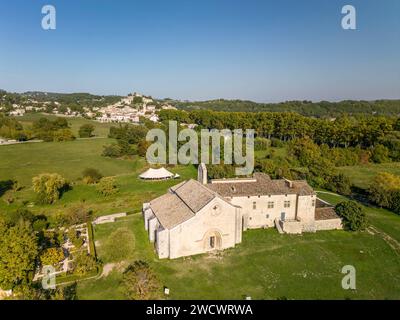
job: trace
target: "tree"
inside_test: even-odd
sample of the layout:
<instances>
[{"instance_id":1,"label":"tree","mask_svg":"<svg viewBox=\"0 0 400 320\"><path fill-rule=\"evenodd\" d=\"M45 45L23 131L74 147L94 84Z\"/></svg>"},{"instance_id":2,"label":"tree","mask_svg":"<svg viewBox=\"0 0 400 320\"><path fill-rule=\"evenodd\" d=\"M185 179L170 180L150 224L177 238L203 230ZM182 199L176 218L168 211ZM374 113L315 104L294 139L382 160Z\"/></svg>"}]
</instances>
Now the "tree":
<instances>
[{"instance_id":1,"label":"tree","mask_svg":"<svg viewBox=\"0 0 400 320\"><path fill-rule=\"evenodd\" d=\"M95 127L91 124L83 124L79 129L79 134L80 138L89 138L93 136L93 131L94 133Z\"/></svg>"},{"instance_id":2,"label":"tree","mask_svg":"<svg viewBox=\"0 0 400 320\"><path fill-rule=\"evenodd\" d=\"M336 192L343 195L350 195L351 193L351 185L350 181L348 177L341 173L340 173L330 177L328 182L326 186L330 191Z\"/></svg>"},{"instance_id":3,"label":"tree","mask_svg":"<svg viewBox=\"0 0 400 320\"><path fill-rule=\"evenodd\" d=\"M42 253L41 252L40 259L42 266L48 265L55 266L59 264L59 263L65 259L64 254L62 248L57 248L53 247L55 248L51 248L45 249Z\"/></svg>"},{"instance_id":4,"label":"tree","mask_svg":"<svg viewBox=\"0 0 400 320\"><path fill-rule=\"evenodd\" d=\"M366 216L363 208L357 202L353 201L346 201L340 203L336 205L335 210L338 215L343 219L344 226L349 230L356 231L365 229L367 222Z\"/></svg>"},{"instance_id":5,"label":"tree","mask_svg":"<svg viewBox=\"0 0 400 320\"><path fill-rule=\"evenodd\" d=\"M382 207L390 207L391 195L392 191L400 190L400 177L387 172L380 172L373 178L368 190L369 198L372 202Z\"/></svg>"},{"instance_id":6,"label":"tree","mask_svg":"<svg viewBox=\"0 0 400 320\"><path fill-rule=\"evenodd\" d=\"M71 227L68 232L68 237L69 239L76 248L81 248L84 242L82 238L79 236L77 231L75 228Z\"/></svg>"},{"instance_id":7,"label":"tree","mask_svg":"<svg viewBox=\"0 0 400 320\"><path fill-rule=\"evenodd\" d=\"M18 284L29 282L33 274L36 259L38 255L38 243L37 238L29 223L22 221L19 222L15 225L8 225L0 219L0 287L3 289L9 289Z\"/></svg>"},{"instance_id":8,"label":"tree","mask_svg":"<svg viewBox=\"0 0 400 320\"><path fill-rule=\"evenodd\" d=\"M137 152L139 156L144 157L146 156L146 153L148 148L151 144L152 143L143 139L139 141L137 147Z\"/></svg>"},{"instance_id":9,"label":"tree","mask_svg":"<svg viewBox=\"0 0 400 320\"><path fill-rule=\"evenodd\" d=\"M114 158L120 157L121 156L121 152L119 147L117 144L113 143L114 144L107 145L103 147L103 149L102 156Z\"/></svg>"},{"instance_id":10,"label":"tree","mask_svg":"<svg viewBox=\"0 0 400 320\"><path fill-rule=\"evenodd\" d=\"M161 289L161 286L155 274L147 263L139 260L140 261L136 261L127 268L123 275L123 279L122 281L125 289L125 293L128 298L134 300L143 300L156 299L158 296Z\"/></svg>"},{"instance_id":11,"label":"tree","mask_svg":"<svg viewBox=\"0 0 400 320\"><path fill-rule=\"evenodd\" d=\"M390 209L395 212L395 213L400 215L400 190L395 190L397 191L392 191L390 198L391 198L390 205Z\"/></svg>"},{"instance_id":12,"label":"tree","mask_svg":"<svg viewBox=\"0 0 400 320\"><path fill-rule=\"evenodd\" d=\"M92 168L88 168L84 170L82 174L83 178L83 181L87 184L94 184L98 182L103 177L101 173L96 169Z\"/></svg>"},{"instance_id":13,"label":"tree","mask_svg":"<svg viewBox=\"0 0 400 320\"><path fill-rule=\"evenodd\" d=\"M113 177L105 177L101 179L100 180L98 184L97 183L96 189L98 192L104 196L107 196L112 195L118 192L119 190L116 184L115 178Z\"/></svg>"},{"instance_id":14,"label":"tree","mask_svg":"<svg viewBox=\"0 0 400 320\"><path fill-rule=\"evenodd\" d=\"M383 145L381 144L377 144L372 150L371 160L376 163L383 163L388 162L390 161L389 154L389 149Z\"/></svg>"},{"instance_id":15,"label":"tree","mask_svg":"<svg viewBox=\"0 0 400 320\"><path fill-rule=\"evenodd\" d=\"M55 173L51 174L49 173L45 173L33 178L33 189L35 193L37 193L38 198L39 202L46 204L51 204L58 200L63 190L67 185L66 180L60 175Z\"/></svg>"},{"instance_id":16,"label":"tree","mask_svg":"<svg viewBox=\"0 0 400 320\"><path fill-rule=\"evenodd\" d=\"M87 207L82 203L74 206L69 209L63 217L63 219L60 219L62 224L70 226L73 225L85 223L89 221L91 216L91 211L87 209Z\"/></svg>"},{"instance_id":17,"label":"tree","mask_svg":"<svg viewBox=\"0 0 400 320\"><path fill-rule=\"evenodd\" d=\"M53 141L57 142L70 141L75 140L75 137L70 129L60 129L53 132Z\"/></svg>"}]
</instances>

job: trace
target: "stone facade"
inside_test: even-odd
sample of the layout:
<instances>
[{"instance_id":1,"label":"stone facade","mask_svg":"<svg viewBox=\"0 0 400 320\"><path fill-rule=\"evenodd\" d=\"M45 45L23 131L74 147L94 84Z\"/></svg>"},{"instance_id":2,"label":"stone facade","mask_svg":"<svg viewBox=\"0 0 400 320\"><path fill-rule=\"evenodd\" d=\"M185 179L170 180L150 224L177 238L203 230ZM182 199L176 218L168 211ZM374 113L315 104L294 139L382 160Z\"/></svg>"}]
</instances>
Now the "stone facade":
<instances>
[{"instance_id":1,"label":"stone facade","mask_svg":"<svg viewBox=\"0 0 400 320\"><path fill-rule=\"evenodd\" d=\"M150 242L154 242L154 246L159 258L169 258L171 259L203 253L214 250L221 250L233 247L242 240L242 217L240 208L231 204L213 193L213 198L203 206L192 216L178 224L169 227L166 223L162 224L156 213L149 202L143 205L143 215L145 228L148 232Z\"/></svg>"},{"instance_id":2,"label":"stone facade","mask_svg":"<svg viewBox=\"0 0 400 320\"><path fill-rule=\"evenodd\" d=\"M321 208L316 208L320 203L313 189L304 181L291 181L286 179L272 180L267 175L257 174L252 178L214 180L208 184L206 166L202 163L198 169L198 181L193 180L185 181L171 188L168 193L143 205L144 225L159 257L172 259L187 256L199 254L215 250L220 250L233 247L242 241L242 232L248 229L276 227L280 233L298 234L320 230L342 229L341 220L329 204L323 203Z\"/></svg>"}]
</instances>

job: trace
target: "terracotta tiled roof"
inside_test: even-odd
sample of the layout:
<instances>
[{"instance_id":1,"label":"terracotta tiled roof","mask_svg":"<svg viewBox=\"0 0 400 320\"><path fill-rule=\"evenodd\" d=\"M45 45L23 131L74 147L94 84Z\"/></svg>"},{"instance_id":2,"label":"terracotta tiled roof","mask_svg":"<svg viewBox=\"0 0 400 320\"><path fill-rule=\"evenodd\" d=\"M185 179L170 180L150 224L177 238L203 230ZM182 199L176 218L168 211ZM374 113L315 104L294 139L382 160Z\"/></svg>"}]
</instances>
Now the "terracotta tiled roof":
<instances>
[{"instance_id":1,"label":"terracotta tiled roof","mask_svg":"<svg viewBox=\"0 0 400 320\"><path fill-rule=\"evenodd\" d=\"M323 220L334 219L338 219L339 217L336 213L333 207L321 207L315 209L315 220Z\"/></svg>"},{"instance_id":2,"label":"terracotta tiled roof","mask_svg":"<svg viewBox=\"0 0 400 320\"><path fill-rule=\"evenodd\" d=\"M310 187L306 181L300 180L292 181L290 186L290 182L284 179L280 179L272 180L268 175L260 173L254 174L255 182L248 181L250 182L232 179L232 180L227 179L227 183L220 180L216 183L210 183L205 186L210 189L216 192L220 195L226 197L248 196L288 194L309 195L313 195L315 194L314 190Z\"/></svg>"}]
</instances>

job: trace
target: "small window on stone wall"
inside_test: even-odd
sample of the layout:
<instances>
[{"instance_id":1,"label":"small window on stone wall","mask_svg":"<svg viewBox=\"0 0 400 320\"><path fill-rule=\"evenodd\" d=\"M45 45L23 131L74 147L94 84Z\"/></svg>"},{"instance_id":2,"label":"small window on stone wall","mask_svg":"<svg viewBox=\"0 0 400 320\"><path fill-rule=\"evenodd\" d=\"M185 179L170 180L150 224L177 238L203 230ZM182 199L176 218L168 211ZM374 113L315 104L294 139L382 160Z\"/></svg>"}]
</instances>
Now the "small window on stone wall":
<instances>
[{"instance_id":1,"label":"small window on stone wall","mask_svg":"<svg viewBox=\"0 0 400 320\"><path fill-rule=\"evenodd\" d=\"M221 208L219 204L217 204L213 206L212 209L212 215L215 216L219 215L221 211Z\"/></svg>"},{"instance_id":2,"label":"small window on stone wall","mask_svg":"<svg viewBox=\"0 0 400 320\"><path fill-rule=\"evenodd\" d=\"M315 207L316 203L316 201L314 200L312 200L312 206Z\"/></svg>"},{"instance_id":3,"label":"small window on stone wall","mask_svg":"<svg viewBox=\"0 0 400 320\"><path fill-rule=\"evenodd\" d=\"M256 210L256 206L257 206L255 201L254 203L253 201L253 210Z\"/></svg>"}]
</instances>

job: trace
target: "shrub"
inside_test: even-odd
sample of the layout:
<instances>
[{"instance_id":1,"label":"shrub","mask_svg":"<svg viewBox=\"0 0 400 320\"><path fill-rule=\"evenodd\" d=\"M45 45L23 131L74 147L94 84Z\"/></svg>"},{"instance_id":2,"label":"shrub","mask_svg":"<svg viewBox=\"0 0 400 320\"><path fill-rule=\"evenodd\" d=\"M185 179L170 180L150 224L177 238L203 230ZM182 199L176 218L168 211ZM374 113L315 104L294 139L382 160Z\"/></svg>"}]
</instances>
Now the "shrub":
<instances>
[{"instance_id":1,"label":"shrub","mask_svg":"<svg viewBox=\"0 0 400 320\"><path fill-rule=\"evenodd\" d=\"M161 289L161 285L158 279L155 274L147 263L143 261L136 261L128 267L124 273L122 282L124 286L126 296L130 299L135 300L141 300L158 299Z\"/></svg>"},{"instance_id":2,"label":"shrub","mask_svg":"<svg viewBox=\"0 0 400 320\"><path fill-rule=\"evenodd\" d=\"M89 138L93 136L93 131L94 133L95 127L91 124L83 124L79 129L79 136L82 138Z\"/></svg>"},{"instance_id":3,"label":"shrub","mask_svg":"<svg viewBox=\"0 0 400 320\"><path fill-rule=\"evenodd\" d=\"M113 143L114 144L104 146L103 148L102 156L109 157L119 157L121 156L121 152L119 147L117 144Z\"/></svg>"},{"instance_id":4,"label":"shrub","mask_svg":"<svg viewBox=\"0 0 400 320\"><path fill-rule=\"evenodd\" d=\"M81 248L84 242L82 238L80 237L79 236L77 230L74 228L70 228L68 232L68 237L69 239L76 248Z\"/></svg>"},{"instance_id":5,"label":"shrub","mask_svg":"<svg viewBox=\"0 0 400 320\"><path fill-rule=\"evenodd\" d=\"M81 252L83 251L76 253L74 257L72 271L77 275L83 275L87 273L96 269L97 265L95 258L92 256L87 254L87 252Z\"/></svg>"},{"instance_id":6,"label":"shrub","mask_svg":"<svg viewBox=\"0 0 400 320\"><path fill-rule=\"evenodd\" d=\"M349 230L356 231L365 229L367 222L366 216L363 208L357 203L353 201L346 201L340 203L336 205L335 210L338 215L342 218L345 228Z\"/></svg>"},{"instance_id":7,"label":"shrub","mask_svg":"<svg viewBox=\"0 0 400 320\"><path fill-rule=\"evenodd\" d=\"M395 213L400 215L400 190L395 190L397 191L392 191L391 195L390 199L391 197L390 205L390 209L395 212Z\"/></svg>"},{"instance_id":8,"label":"shrub","mask_svg":"<svg viewBox=\"0 0 400 320\"><path fill-rule=\"evenodd\" d=\"M271 147L275 147L280 148L284 146L284 142L283 142L279 139L275 138L271 138Z\"/></svg>"},{"instance_id":9,"label":"shrub","mask_svg":"<svg viewBox=\"0 0 400 320\"><path fill-rule=\"evenodd\" d=\"M83 204L79 204L74 206L70 209L67 212L64 216L61 222L62 225L73 225L85 223L89 221L91 216L91 211L87 209L85 205Z\"/></svg>"},{"instance_id":10,"label":"shrub","mask_svg":"<svg viewBox=\"0 0 400 320\"><path fill-rule=\"evenodd\" d=\"M103 177L99 171L95 169L91 168L88 168L84 170L82 174L83 178L83 181L87 184L93 184L99 182L102 177Z\"/></svg>"},{"instance_id":11,"label":"shrub","mask_svg":"<svg viewBox=\"0 0 400 320\"><path fill-rule=\"evenodd\" d=\"M350 195L351 193L351 184L349 178L344 175L344 174L340 173L339 174L331 176L328 181L326 187L330 190L334 192L336 192L343 195Z\"/></svg>"},{"instance_id":12,"label":"shrub","mask_svg":"<svg viewBox=\"0 0 400 320\"><path fill-rule=\"evenodd\" d=\"M61 129L56 131L55 131L53 135L53 139L55 142L70 141L75 140L75 137L70 129Z\"/></svg>"},{"instance_id":13,"label":"shrub","mask_svg":"<svg viewBox=\"0 0 400 320\"><path fill-rule=\"evenodd\" d=\"M119 190L116 184L115 178L113 177L105 177L101 179L100 180L98 184L97 183L96 189L98 192L104 196L109 196L114 194L118 192Z\"/></svg>"},{"instance_id":14,"label":"shrub","mask_svg":"<svg viewBox=\"0 0 400 320\"><path fill-rule=\"evenodd\" d=\"M65 259L64 254L62 248L48 248L43 251L40 257L40 259L42 266L48 265L55 266L59 263Z\"/></svg>"},{"instance_id":15,"label":"shrub","mask_svg":"<svg viewBox=\"0 0 400 320\"><path fill-rule=\"evenodd\" d=\"M372 150L371 160L375 163L383 163L388 162L390 161L389 154L389 149L386 147L380 144L377 144Z\"/></svg>"},{"instance_id":16,"label":"shrub","mask_svg":"<svg viewBox=\"0 0 400 320\"><path fill-rule=\"evenodd\" d=\"M400 190L400 177L386 172L379 172L373 179L368 190L369 200L378 205L384 207L390 207L390 199L392 191Z\"/></svg>"}]
</instances>

